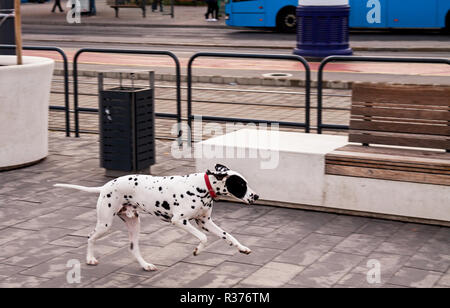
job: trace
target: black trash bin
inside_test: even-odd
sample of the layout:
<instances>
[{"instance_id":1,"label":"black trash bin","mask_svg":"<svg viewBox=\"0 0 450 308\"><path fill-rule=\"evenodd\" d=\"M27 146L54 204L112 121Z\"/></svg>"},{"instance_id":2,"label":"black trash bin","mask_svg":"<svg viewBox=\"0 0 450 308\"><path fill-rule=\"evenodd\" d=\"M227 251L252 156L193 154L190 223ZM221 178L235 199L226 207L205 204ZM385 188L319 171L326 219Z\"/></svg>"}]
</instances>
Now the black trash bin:
<instances>
[{"instance_id":1,"label":"black trash bin","mask_svg":"<svg viewBox=\"0 0 450 308\"><path fill-rule=\"evenodd\" d=\"M140 173L149 174L151 165L155 164L154 107L154 72L149 72L149 87L136 87L134 84L135 73L129 73L131 80L131 85L125 87L122 83L123 73L119 73L120 77L120 85L105 90L103 81L104 73L98 73L99 91L100 153L101 167L106 168L106 175L114 177L131 173Z\"/></svg>"},{"instance_id":2,"label":"black trash bin","mask_svg":"<svg viewBox=\"0 0 450 308\"><path fill-rule=\"evenodd\" d=\"M0 0L0 13L2 17L0 17L0 45L15 45L14 17L6 17L6 15L9 15L14 12L14 0ZM15 49L0 49L0 55L15 55Z\"/></svg>"}]
</instances>

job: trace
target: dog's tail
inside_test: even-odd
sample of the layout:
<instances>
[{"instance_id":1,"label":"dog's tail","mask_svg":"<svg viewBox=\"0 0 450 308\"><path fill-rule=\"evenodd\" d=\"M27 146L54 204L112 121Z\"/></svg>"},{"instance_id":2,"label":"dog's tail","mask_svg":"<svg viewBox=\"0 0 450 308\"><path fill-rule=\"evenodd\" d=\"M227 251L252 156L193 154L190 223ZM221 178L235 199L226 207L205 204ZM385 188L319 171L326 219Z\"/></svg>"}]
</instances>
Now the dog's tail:
<instances>
[{"instance_id":1,"label":"dog's tail","mask_svg":"<svg viewBox=\"0 0 450 308\"><path fill-rule=\"evenodd\" d=\"M76 189L79 190L92 193L100 193L102 188L103 187L86 187L77 185L65 184L57 184L53 185L56 187L60 187Z\"/></svg>"}]
</instances>

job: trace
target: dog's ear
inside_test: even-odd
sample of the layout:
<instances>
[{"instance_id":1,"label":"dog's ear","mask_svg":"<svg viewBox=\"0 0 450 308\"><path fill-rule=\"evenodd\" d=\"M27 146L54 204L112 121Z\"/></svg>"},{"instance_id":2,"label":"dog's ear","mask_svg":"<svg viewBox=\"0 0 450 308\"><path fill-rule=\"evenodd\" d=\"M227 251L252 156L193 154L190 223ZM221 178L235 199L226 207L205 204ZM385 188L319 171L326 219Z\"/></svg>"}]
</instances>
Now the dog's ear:
<instances>
[{"instance_id":1,"label":"dog's ear","mask_svg":"<svg viewBox=\"0 0 450 308\"><path fill-rule=\"evenodd\" d=\"M228 175L227 172L217 171L219 172L212 172L208 169L206 172L206 174L211 175L213 175L217 180L221 181Z\"/></svg>"},{"instance_id":2,"label":"dog's ear","mask_svg":"<svg viewBox=\"0 0 450 308\"><path fill-rule=\"evenodd\" d=\"M220 164L216 164L215 166L215 170L218 172L225 172L230 170L229 168L225 166Z\"/></svg>"}]
</instances>

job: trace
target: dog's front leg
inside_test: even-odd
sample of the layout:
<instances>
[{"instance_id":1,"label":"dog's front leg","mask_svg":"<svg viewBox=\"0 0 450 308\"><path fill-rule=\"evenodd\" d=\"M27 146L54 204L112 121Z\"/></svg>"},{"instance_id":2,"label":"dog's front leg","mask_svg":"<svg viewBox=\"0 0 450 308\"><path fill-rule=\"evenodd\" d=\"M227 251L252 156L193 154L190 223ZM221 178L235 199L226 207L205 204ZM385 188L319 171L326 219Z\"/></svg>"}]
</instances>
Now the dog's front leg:
<instances>
[{"instance_id":1,"label":"dog's front leg","mask_svg":"<svg viewBox=\"0 0 450 308\"><path fill-rule=\"evenodd\" d=\"M191 224L188 219L184 218L180 216L174 216L172 219L172 223L177 226L190 233L199 239L200 241L199 245L195 248L193 253L195 256L199 254L205 247L207 242L207 238L206 235L191 225Z\"/></svg>"},{"instance_id":2,"label":"dog's front leg","mask_svg":"<svg viewBox=\"0 0 450 308\"><path fill-rule=\"evenodd\" d=\"M218 226L211 220L213 219L208 219L205 223L205 228L212 233L221 238L227 241L229 244L234 246L238 248L239 252L246 254L250 254L251 250L247 247L243 245L236 239L230 234L226 232Z\"/></svg>"}]
</instances>

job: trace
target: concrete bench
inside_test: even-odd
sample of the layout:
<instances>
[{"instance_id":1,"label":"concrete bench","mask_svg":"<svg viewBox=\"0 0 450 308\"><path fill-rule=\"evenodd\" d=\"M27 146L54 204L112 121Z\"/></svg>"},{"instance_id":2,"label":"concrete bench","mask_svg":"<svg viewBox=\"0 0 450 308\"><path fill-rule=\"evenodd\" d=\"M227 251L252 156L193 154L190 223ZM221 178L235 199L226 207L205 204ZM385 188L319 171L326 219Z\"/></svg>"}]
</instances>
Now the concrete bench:
<instances>
[{"instance_id":1,"label":"concrete bench","mask_svg":"<svg viewBox=\"0 0 450 308\"><path fill-rule=\"evenodd\" d=\"M383 104L388 104L386 88L378 88L379 92L373 92L377 86L369 91L368 85L356 85L350 136L344 136L309 134L244 129L197 143L198 153L204 152L211 153L212 148L216 149L215 153L223 153L222 157L203 156L196 159L196 168L199 173L210 169L217 163L221 163L243 174L249 181L251 186L261 197L261 203L274 205L403 220L433 223L443 225L450 225L450 153L446 153L449 138L447 122L449 112L442 106L449 106L448 88L441 88L431 96L432 87L420 87L415 89L422 94L414 92L412 87L392 87L404 92L400 97L409 97L415 111L409 113L404 111L387 113L389 119L394 114L400 118L408 118L407 124L412 121L409 117L417 111L416 123L436 127L429 130L417 127L398 125L380 125L374 121L378 116L372 112L369 116L357 114L361 109L355 105L366 101L360 98L363 92ZM261 168L271 155L278 153L278 162L273 169ZM439 113L437 124L430 124L433 120L423 115ZM386 130L394 130L393 126L400 130L392 136L384 136ZM435 148L423 149L426 145L434 147L438 144L442 144L441 150ZM431 144L426 141L429 135L433 135ZM373 108L377 103L370 99L372 106L363 108ZM369 121L369 117L372 123L354 123L358 121ZM226 156L225 153L235 153L234 157ZM370 139L381 134L381 139ZM255 151L262 151L260 155L255 155ZM398 137L397 133L409 136ZM401 105L400 101L396 101L396 106ZM240 157L235 156L237 152L241 153ZM403 132L405 128L412 133ZM365 145L356 144L362 141ZM375 129L381 127L381 132Z\"/></svg>"}]
</instances>

